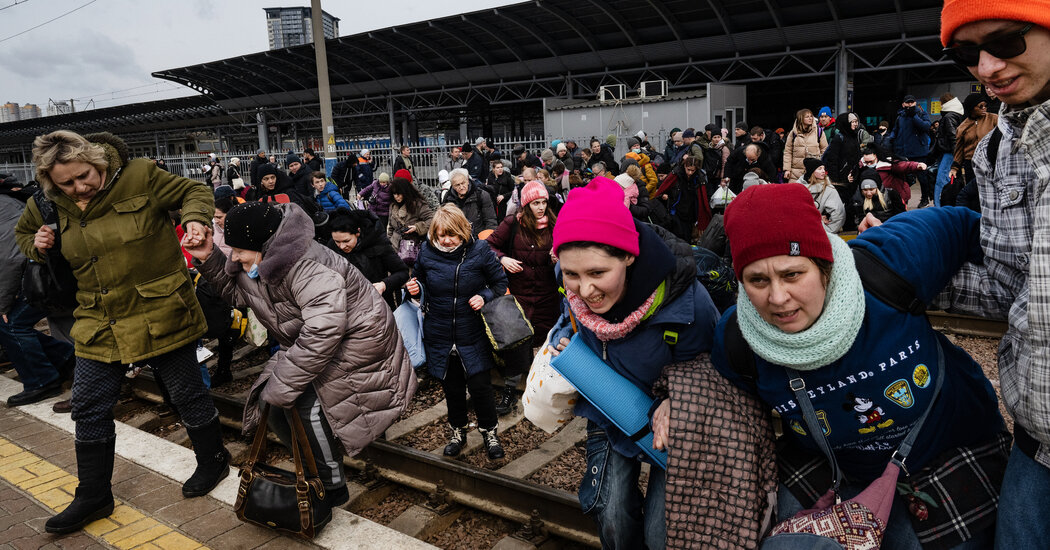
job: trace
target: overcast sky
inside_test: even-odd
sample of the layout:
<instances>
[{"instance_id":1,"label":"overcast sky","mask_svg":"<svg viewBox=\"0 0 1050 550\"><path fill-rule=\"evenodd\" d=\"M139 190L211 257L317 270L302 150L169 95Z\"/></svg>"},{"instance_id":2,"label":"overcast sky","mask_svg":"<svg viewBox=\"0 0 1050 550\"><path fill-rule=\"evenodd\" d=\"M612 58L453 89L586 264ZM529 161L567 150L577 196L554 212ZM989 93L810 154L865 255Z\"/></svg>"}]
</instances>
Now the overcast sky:
<instances>
[{"instance_id":1,"label":"overcast sky","mask_svg":"<svg viewBox=\"0 0 1050 550\"><path fill-rule=\"evenodd\" d=\"M78 110L92 98L98 108L195 94L186 87L150 76L152 72L258 52L268 49L264 7L310 6L309 0L282 3L245 0L57 0L0 0L0 102L35 103L46 114L48 99L75 99ZM516 0L401 0L392 5L373 0L322 0L323 10L340 19L340 35L350 35L370 30L514 3ZM82 6L77 11L16 37L21 32Z\"/></svg>"}]
</instances>

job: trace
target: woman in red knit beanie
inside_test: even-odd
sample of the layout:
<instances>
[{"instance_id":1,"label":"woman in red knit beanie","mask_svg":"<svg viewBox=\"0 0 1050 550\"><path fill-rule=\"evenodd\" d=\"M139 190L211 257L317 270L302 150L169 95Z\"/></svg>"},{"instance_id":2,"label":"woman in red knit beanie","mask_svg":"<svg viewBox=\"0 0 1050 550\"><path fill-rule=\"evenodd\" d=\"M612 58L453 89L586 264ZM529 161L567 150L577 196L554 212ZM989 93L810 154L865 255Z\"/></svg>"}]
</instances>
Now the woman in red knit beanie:
<instances>
[{"instance_id":1,"label":"woman in red knit beanie","mask_svg":"<svg viewBox=\"0 0 1050 550\"><path fill-rule=\"evenodd\" d=\"M621 185L605 177L595 177L587 186L571 190L554 227L553 242L568 308L550 334L555 354L569 344L574 328L578 326L578 343L583 343L606 362L610 368L650 395L665 365L691 359L711 348L711 332L718 313L706 291L697 280L695 264L690 246L667 231L632 219ZM637 485L642 463L650 460L627 434L618 429L596 406L583 398L576 404L575 413L588 419L587 468L578 494L583 510L596 520L603 548L664 548L667 534L664 511L665 473L655 464L650 470L647 493L643 496ZM666 400L653 412L654 448L664 448L670 406ZM677 344L669 345L665 339L669 330L677 335Z\"/></svg>"},{"instance_id":2,"label":"woman in red knit beanie","mask_svg":"<svg viewBox=\"0 0 1050 550\"><path fill-rule=\"evenodd\" d=\"M726 311L716 329L712 363L729 381L779 413L784 429L776 450L779 479L777 521L786 521L802 510L812 508L831 485L842 499L852 498L878 478L899 490L886 496L881 548L991 548L996 518L996 504L1006 462L1009 441L992 387L977 362L931 327L922 307L933 300L967 261L979 238L979 214L960 208L927 209L901 214L847 243L826 231L808 190L795 184L748 187L726 208L725 227L741 291L735 307ZM794 538L794 545L774 534L761 548L818 548L815 540ZM887 464L904 456L907 465L895 480L886 481ZM825 439L834 461L822 450ZM915 441L905 443L914 430Z\"/></svg>"}]
</instances>

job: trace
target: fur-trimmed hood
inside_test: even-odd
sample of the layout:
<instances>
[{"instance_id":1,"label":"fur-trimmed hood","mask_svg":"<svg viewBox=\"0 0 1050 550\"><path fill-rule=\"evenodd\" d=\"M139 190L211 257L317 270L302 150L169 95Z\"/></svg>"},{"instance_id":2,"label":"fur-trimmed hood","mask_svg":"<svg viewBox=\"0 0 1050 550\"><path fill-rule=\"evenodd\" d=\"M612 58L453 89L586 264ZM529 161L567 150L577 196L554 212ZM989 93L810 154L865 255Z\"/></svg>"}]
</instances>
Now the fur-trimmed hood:
<instances>
[{"instance_id":1,"label":"fur-trimmed hood","mask_svg":"<svg viewBox=\"0 0 1050 550\"><path fill-rule=\"evenodd\" d=\"M116 174L130 162L130 151L122 139L109 132L100 132L83 135L84 139L103 148L106 162L103 190L112 183ZM54 186L47 172L38 170L36 174L37 180L45 191L45 195L53 200L62 192Z\"/></svg>"}]
</instances>

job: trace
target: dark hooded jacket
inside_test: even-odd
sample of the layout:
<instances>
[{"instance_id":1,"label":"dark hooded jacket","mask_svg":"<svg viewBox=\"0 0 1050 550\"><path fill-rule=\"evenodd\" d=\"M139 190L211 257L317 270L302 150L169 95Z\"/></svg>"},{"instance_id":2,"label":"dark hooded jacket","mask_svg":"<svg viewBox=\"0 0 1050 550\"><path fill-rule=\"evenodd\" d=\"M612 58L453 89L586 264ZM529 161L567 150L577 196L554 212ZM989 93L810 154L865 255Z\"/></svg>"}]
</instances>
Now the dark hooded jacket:
<instances>
[{"instance_id":1,"label":"dark hooded jacket","mask_svg":"<svg viewBox=\"0 0 1050 550\"><path fill-rule=\"evenodd\" d=\"M662 196L666 194L668 198L663 205L668 214L669 224L668 229L678 237L688 242L692 237L693 227L697 226L701 232L706 228L712 217L710 198L714 191L715 184L708 184L702 171L697 169L692 178L687 177L683 165L678 165L663 181L655 194L656 199L652 202L662 202ZM651 211L654 205L650 205Z\"/></svg>"},{"instance_id":2,"label":"dark hooded jacket","mask_svg":"<svg viewBox=\"0 0 1050 550\"><path fill-rule=\"evenodd\" d=\"M26 202L32 195L34 187L28 190L13 176L6 174L0 174L0 314L6 315L10 313L16 296L21 293L23 272L25 267L26 258L19 249L15 234L15 226L26 206Z\"/></svg>"},{"instance_id":3,"label":"dark hooded jacket","mask_svg":"<svg viewBox=\"0 0 1050 550\"><path fill-rule=\"evenodd\" d=\"M468 300L475 295L480 295L486 303L505 293L507 289L507 278L499 261L486 242L472 239L451 252L442 252L426 240L412 269L423 289L423 305L424 317L423 330L428 372L437 378L444 379L450 354L454 348L461 357L469 377L493 368L492 350L480 314L469 307Z\"/></svg>"},{"instance_id":4,"label":"dark hooded jacket","mask_svg":"<svg viewBox=\"0 0 1050 550\"><path fill-rule=\"evenodd\" d=\"M260 168L265 165L269 164L268 159L264 156L260 157L258 154L253 157L249 167L250 184L252 187L256 187L260 185L262 175L258 173Z\"/></svg>"},{"instance_id":5,"label":"dark hooded jacket","mask_svg":"<svg viewBox=\"0 0 1050 550\"><path fill-rule=\"evenodd\" d=\"M299 209L286 204L279 206L284 216L277 231L263 246L258 279L249 278L239 262L229 261L216 246L205 263L194 262L227 302L248 305L280 346L249 391L244 413L244 431L250 431L260 422L259 399L288 409L309 385L315 390L324 416L349 455L355 455L392 425L410 403L418 382L390 310L361 273L329 248L313 241L310 219Z\"/></svg>"},{"instance_id":6,"label":"dark hooded jacket","mask_svg":"<svg viewBox=\"0 0 1050 550\"><path fill-rule=\"evenodd\" d=\"M488 229L495 230L497 226L496 221L496 213L490 194L478 188L472 180L464 197L460 198L454 190L450 190L445 196L441 204L451 203L460 208L471 225L473 236L477 237L480 232Z\"/></svg>"},{"instance_id":7,"label":"dark hooded jacket","mask_svg":"<svg viewBox=\"0 0 1050 550\"><path fill-rule=\"evenodd\" d=\"M383 297L391 308L395 307L395 295L400 295L400 289L409 280L409 271L407 266L398 255L387 238L385 226L381 226L378 217L369 211L361 210L354 210L349 215L358 219L360 223L360 234L356 246L348 253L343 252L331 238L326 245L355 267L372 283L383 282L386 287Z\"/></svg>"},{"instance_id":8,"label":"dark hooded jacket","mask_svg":"<svg viewBox=\"0 0 1050 550\"><path fill-rule=\"evenodd\" d=\"M906 208L901 196L895 189L884 187L881 176L875 168L865 168L858 171L856 178L857 188L848 206L847 210L857 226L862 221L868 212L872 213L876 218L883 222L896 215L905 212ZM869 211L864 209L864 198L859 185L864 179L871 179L876 182L878 193L882 195L885 207L876 199L872 201L872 207Z\"/></svg>"},{"instance_id":9,"label":"dark hooded jacket","mask_svg":"<svg viewBox=\"0 0 1050 550\"><path fill-rule=\"evenodd\" d=\"M751 142L742 147L738 147L732 151L726 161L723 172L724 176L730 178L729 188L735 193L739 194L743 189L743 176L752 168L757 167L764 172L766 181L773 181L777 175L776 165L773 163L769 145L764 142ZM745 153L746 145L755 144L760 151L756 164L749 164ZM709 176L708 180L712 182L708 191L711 197L717 187L715 180Z\"/></svg>"},{"instance_id":10,"label":"dark hooded jacket","mask_svg":"<svg viewBox=\"0 0 1050 550\"><path fill-rule=\"evenodd\" d=\"M590 160L587 164L588 169L589 168L593 167L599 160L605 164L608 177L612 178L614 176L619 174L619 165L615 160L612 148L607 144L602 142L600 152L597 154L592 154Z\"/></svg>"},{"instance_id":11,"label":"dark hooded jacket","mask_svg":"<svg viewBox=\"0 0 1050 550\"><path fill-rule=\"evenodd\" d=\"M604 357L611 368L653 397L653 386L665 366L678 361L690 360L712 348L713 328L720 317L706 290L697 279L696 263L690 245L661 228L635 221L639 235L639 255L628 269L625 296L607 313L601 316L610 322L619 322L640 306L662 286L663 296L654 305L654 311L624 338L601 342L594 333L578 322L579 337L598 357ZM580 399L574 411L577 415L586 417L604 429L615 450L623 456L636 457L641 453L635 443L586 399ZM550 342L572 337L573 325L565 312L555 326ZM677 333L677 343L673 345L664 340L668 331ZM556 270L559 281L562 275Z\"/></svg>"},{"instance_id":12,"label":"dark hooded jacket","mask_svg":"<svg viewBox=\"0 0 1050 550\"><path fill-rule=\"evenodd\" d=\"M855 176L853 183L849 181L851 175L856 176L857 169L862 155L857 131L852 129L849 120L849 113L842 113L837 118L835 124L838 130L828 146L823 157L824 165L827 171L827 176L835 185L840 195L846 205L856 192L859 181Z\"/></svg>"},{"instance_id":13,"label":"dark hooded jacket","mask_svg":"<svg viewBox=\"0 0 1050 550\"><path fill-rule=\"evenodd\" d=\"M497 196L501 195L504 197L502 202L497 205L497 219L503 219L507 212L507 207L510 202L513 193L515 189L515 179L506 169L498 178L494 172L490 173L487 180L488 186L493 189Z\"/></svg>"}]
</instances>

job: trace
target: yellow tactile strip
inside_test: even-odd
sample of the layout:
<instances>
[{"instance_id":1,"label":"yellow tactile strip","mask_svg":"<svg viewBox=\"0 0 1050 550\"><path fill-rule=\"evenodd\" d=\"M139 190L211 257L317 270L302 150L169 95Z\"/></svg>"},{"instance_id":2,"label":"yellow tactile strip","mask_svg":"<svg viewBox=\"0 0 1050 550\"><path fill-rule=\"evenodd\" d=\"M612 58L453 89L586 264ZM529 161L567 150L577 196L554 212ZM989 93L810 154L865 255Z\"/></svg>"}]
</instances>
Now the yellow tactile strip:
<instances>
[{"instance_id":1,"label":"yellow tactile strip","mask_svg":"<svg viewBox=\"0 0 1050 550\"><path fill-rule=\"evenodd\" d=\"M149 550L190 550L207 548L168 525L148 517L137 509L116 498L114 512L108 517L88 524L84 530L88 534L122 550L136 549ZM13 484L56 512L62 511L71 502L78 483L78 478L4 438L0 437L0 477Z\"/></svg>"}]
</instances>

